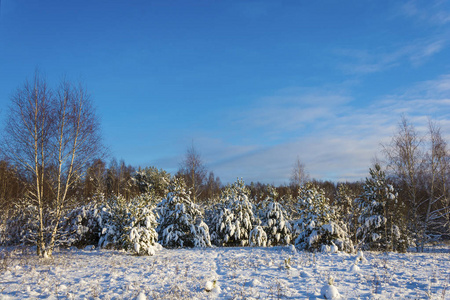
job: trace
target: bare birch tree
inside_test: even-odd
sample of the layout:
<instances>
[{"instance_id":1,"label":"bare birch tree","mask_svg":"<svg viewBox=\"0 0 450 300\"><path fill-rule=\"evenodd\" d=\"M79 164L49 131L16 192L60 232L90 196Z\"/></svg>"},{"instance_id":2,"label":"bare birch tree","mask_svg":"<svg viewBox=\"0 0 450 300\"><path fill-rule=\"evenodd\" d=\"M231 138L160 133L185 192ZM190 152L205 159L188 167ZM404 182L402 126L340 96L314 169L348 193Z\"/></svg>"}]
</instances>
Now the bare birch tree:
<instances>
[{"instance_id":1,"label":"bare birch tree","mask_svg":"<svg viewBox=\"0 0 450 300\"><path fill-rule=\"evenodd\" d=\"M421 186L422 173L424 165L423 141L416 131L413 125L412 126L404 115L399 124L398 130L397 134L393 137L390 144L384 146L384 152L388 160L387 165L392 172L399 186L408 207L408 215L409 229L417 241L420 235L421 227L419 210L423 199L420 193Z\"/></svg>"},{"instance_id":2,"label":"bare birch tree","mask_svg":"<svg viewBox=\"0 0 450 300\"><path fill-rule=\"evenodd\" d=\"M448 186L449 182L449 155L446 142L442 137L439 126L430 120L428 126L428 134L420 136L406 118L402 117L398 132L392 139L391 143L384 148L390 170L401 191L401 197L407 206L408 227L416 243L417 250L423 251L425 243L429 240L431 234L441 234L449 227L450 209Z\"/></svg>"},{"instance_id":3,"label":"bare birch tree","mask_svg":"<svg viewBox=\"0 0 450 300\"><path fill-rule=\"evenodd\" d=\"M194 203L196 203L203 192L204 184L206 178L207 172L200 155L196 149L193 144L187 150L184 159L180 165L180 168L176 176L181 176L184 180L188 188L190 188L192 197L191 198Z\"/></svg>"},{"instance_id":4,"label":"bare birch tree","mask_svg":"<svg viewBox=\"0 0 450 300\"><path fill-rule=\"evenodd\" d=\"M448 228L448 221L450 213L450 205L448 195L448 167L449 155L446 142L442 137L439 126L434 122L429 120L428 126L429 132L429 144L430 148L427 154L427 167L425 179L425 185L428 197L423 201L426 206L426 213L423 222L420 247L422 252L425 244L429 239L428 234L433 232L438 233L443 228Z\"/></svg>"},{"instance_id":5,"label":"bare birch tree","mask_svg":"<svg viewBox=\"0 0 450 300\"><path fill-rule=\"evenodd\" d=\"M70 198L71 191L84 174L87 165L95 158L100 157L102 151L99 130L99 123L88 94L82 86L76 86L64 80L57 89L53 91L48 87L45 80L36 72L33 82L26 82L11 98L11 105L5 130L4 147L5 155L27 174L30 182L28 193L31 201L37 208L38 233L35 241L37 248L37 255L45 257L50 257L57 241L59 225L65 209Z\"/></svg>"},{"instance_id":6,"label":"bare birch tree","mask_svg":"<svg viewBox=\"0 0 450 300\"><path fill-rule=\"evenodd\" d=\"M306 182L310 180L309 175L306 171L305 165L302 163L299 157L297 157L297 159L293 167L291 176L290 181L291 185L298 188L299 187L306 183Z\"/></svg>"}]
</instances>

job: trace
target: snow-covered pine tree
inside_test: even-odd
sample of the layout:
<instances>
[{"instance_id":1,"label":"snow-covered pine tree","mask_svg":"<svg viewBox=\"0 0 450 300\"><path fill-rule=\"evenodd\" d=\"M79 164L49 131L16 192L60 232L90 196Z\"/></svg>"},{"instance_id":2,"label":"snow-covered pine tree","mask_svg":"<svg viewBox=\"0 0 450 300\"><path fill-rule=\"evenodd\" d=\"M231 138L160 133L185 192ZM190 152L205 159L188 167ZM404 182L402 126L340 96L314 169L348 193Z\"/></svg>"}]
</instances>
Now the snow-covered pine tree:
<instances>
[{"instance_id":1,"label":"snow-covered pine tree","mask_svg":"<svg viewBox=\"0 0 450 300\"><path fill-rule=\"evenodd\" d=\"M211 231L215 243L220 246L246 246L249 242L250 233L255 223L255 220L253 212L253 205L249 200L248 196L249 192L245 186L244 181L238 179L235 183L226 187L221 197L221 203L215 208L217 209L212 222L214 226Z\"/></svg>"},{"instance_id":2,"label":"snow-covered pine tree","mask_svg":"<svg viewBox=\"0 0 450 300\"><path fill-rule=\"evenodd\" d=\"M65 216L61 224L62 239L61 243L65 246L75 246L80 248L89 245L97 245L99 241L101 231L99 221L99 212L102 206L94 200L88 204L70 210Z\"/></svg>"},{"instance_id":3,"label":"snow-covered pine tree","mask_svg":"<svg viewBox=\"0 0 450 300\"><path fill-rule=\"evenodd\" d=\"M358 197L358 193L355 193L353 188L352 190L349 185L344 183L342 183L337 186L336 196L335 194L335 200L333 204L336 209L336 213L340 216L343 223L347 226L347 230L352 240L352 241L356 241L356 232L359 225L358 222L358 217L360 213L359 206L355 201Z\"/></svg>"},{"instance_id":4,"label":"snow-covered pine tree","mask_svg":"<svg viewBox=\"0 0 450 300\"><path fill-rule=\"evenodd\" d=\"M62 218L58 227L58 232L55 239L55 246L61 246L65 247L74 246L80 247L97 244L99 240L100 226L98 222L98 217L99 208L104 199L102 195L90 198L90 203L85 205L79 206L67 211ZM5 244L15 244L13 245L35 243L37 224L38 221L36 217L37 207L32 205L28 205L27 202L18 202L12 212L12 217L6 221L4 241Z\"/></svg>"},{"instance_id":5,"label":"snow-covered pine tree","mask_svg":"<svg viewBox=\"0 0 450 300\"><path fill-rule=\"evenodd\" d=\"M26 201L15 203L13 211L10 218L6 220L4 232L4 236L2 239L2 245L28 245L35 244L37 238L36 234L38 226L38 220L36 216L38 212L38 208L34 205L29 205Z\"/></svg>"},{"instance_id":6,"label":"snow-covered pine tree","mask_svg":"<svg viewBox=\"0 0 450 300\"><path fill-rule=\"evenodd\" d=\"M146 193L132 199L128 204L128 213L129 219L124 229L124 233L121 239L123 247L127 250L133 252L137 255L154 255L161 246L157 243L158 237L156 230L157 225L156 218L154 211L156 204L154 200L157 197L152 193Z\"/></svg>"},{"instance_id":7,"label":"snow-covered pine tree","mask_svg":"<svg viewBox=\"0 0 450 300\"><path fill-rule=\"evenodd\" d=\"M298 218L297 199L297 198L290 194L287 194L280 197L279 202L281 204L285 211L285 215L288 220L290 220Z\"/></svg>"},{"instance_id":8,"label":"snow-covered pine tree","mask_svg":"<svg viewBox=\"0 0 450 300\"><path fill-rule=\"evenodd\" d=\"M368 250L395 251L405 251L408 245L407 238L405 238L405 233L397 223L401 218L399 211L399 204L397 200L397 194L393 186L387 182L385 173L377 163L374 168L370 168L370 178L366 178L364 186L364 191L358 201L361 211L358 221L360 225L357 231L357 236L359 241L358 245L361 249Z\"/></svg>"},{"instance_id":9,"label":"snow-covered pine tree","mask_svg":"<svg viewBox=\"0 0 450 300\"><path fill-rule=\"evenodd\" d=\"M146 193L152 191L155 195L157 197L161 199L166 196L169 191L169 187L171 180L171 175L162 169L158 169L155 167L148 167L134 173L132 179L135 185L137 185L141 193Z\"/></svg>"},{"instance_id":10,"label":"snow-covered pine tree","mask_svg":"<svg viewBox=\"0 0 450 300\"><path fill-rule=\"evenodd\" d=\"M262 226L256 225L258 226L254 226L252 230L250 231L249 244L251 246L267 247L267 241L268 243L267 235Z\"/></svg>"},{"instance_id":11,"label":"snow-covered pine tree","mask_svg":"<svg viewBox=\"0 0 450 300\"><path fill-rule=\"evenodd\" d=\"M341 222L339 217L336 213L335 208L330 205L329 199L325 197L324 191L310 183L306 183L300 190L298 199L299 207L299 213L300 217L297 221L295 227L298 236L295 241L295 246L301 250L315 251L317 250L321 251L330 249L332 247L337 248L342 251L353 251L353 245L347 233L345 224Z\"/></svg>"},{"instance_id":12,"label":"snow-covered pine tree","mask_svg":"<svg viewBox=\"0 0 450 300\"><path fill-rule=\"evenodd\" d=\"M287 214L285 210L281 204L276 201L278 195L275 189L271 187L269 190L269 196L264 202L260 209L259 214L264 231L267 233L267 246L284 245L288 244L292 241L291 227L290 223L286 216Z\"/></svg>"},{"instance_id":13,"label":"snow-covered pine tree","mask_svg":"<svg viewBox=\"0 0 450 300\"><path fill-rule=\"evenodd\" d=\"M158 236L155 229L157 225L154 211L155 207L155 196L151 193L146 193L127 201L122 196L110 198L100 211L98 218L101 229L99 244L100 247L106 247L110 246L130 251L138 255L154 255L156 251L160 247L157 243Z\"/></svg>"},{"instance_id":14,"label":"snow-covered pine tree","mask_svg":"<svg viewBox=\"0 0 450 300\"><path fill-rule=\"evenodd\" d=\"M125 198L120 195L118 196L112 196L106 200L106 203L100 207L100 210L98 214L98 222L101 230L99 234L100 235L98 245L98 247L103 248L113 248L122 249L122 245L121 240L122 236L126 234L125 231L125 227L127 226L129 218L127 208L127 202Z\"/></svg>"},{"instance_id":15,"label":"snow-covered pine tree","mask_svg":"<svg viewBox=\"0 0 450 300\"><path fill-rule=\"evenodd\" d=\"M169 188L170 190L166 197L158 204L159 220L159 225L157 229L159 234L159 240L162 246L171 248L186 247L207 247L211 246L209 231L208 226L203 222L201 212L198 205L192 202L182 179L174 178Z\"/></svg>"}]
</instances>

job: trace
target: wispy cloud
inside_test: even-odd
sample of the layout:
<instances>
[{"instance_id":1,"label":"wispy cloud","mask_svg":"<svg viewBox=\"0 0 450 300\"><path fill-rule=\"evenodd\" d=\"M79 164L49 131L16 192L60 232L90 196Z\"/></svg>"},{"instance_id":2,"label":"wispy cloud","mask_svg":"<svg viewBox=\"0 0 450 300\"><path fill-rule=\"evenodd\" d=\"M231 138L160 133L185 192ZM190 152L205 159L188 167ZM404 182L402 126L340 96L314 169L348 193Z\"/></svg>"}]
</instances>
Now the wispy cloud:
<instances>
[{"instance_id":1,"label":"wispy cloud","mask_svg":"<svg viewBox=\"0 0 450 300\"><path fill-rule=\"evenodd\" d=\"M244 110L240 112L230 112L230 117L233 121L236 127L243 128L250 131L258 131L271 138L278 139L298 131L308 129L313 123L316 126L324 126L344 109L346 104L352 100L345 92L337 90L333 91L325 89L319 90L308 88L291 88L280 91L274 95L262 98L254 102L248 110Z\"/></svg>"},{"instance_id":2,"label":"wispy cloud","mask_svg":"<svg viewBox=\"0 0 450 300\"><path fill-rule=\"evenodd\" d=\"M440 1L442 0L434 1L427 1L409 1L403 4L400 9L400 13L408 17L414 18L420 21L438 25L444 25L450 23L450 8L447 1Z\"/></svg>"},{"instance_id":3,"label":"wispy cloud","mask_svg":"<svg viewBox=\"0 0 450 300\"><path fill-rule=\"evenodd\" d=\"M431 80L418 83L401 92L384 96L368 104L355 106L358 99L354 99L346 89L337 87L333 90L329 88L319 89L292 88L278 92L273 95L259 99L245 109L230 109L221 122L228 125L220 131L209 132L205 131L193 133L195 146L199 151L208 169L213 171L225 182L231 182L241 176L246 182L257 181L278 184L288 183L294 163L298 156L305 163L307 170L313 178L337 181L351 181L363 179L367 174L375 156L381 156L382 144L387 144L397 129L401 116L405 114L421 133L425 133L429 116L440 123L444 137L450 139L450 73ZM168 169L170 165L175 172L182 157L182 150L179 156L168 155L151 164Z\"/></svg>"},{"instance_id":4,"label":"wispy cloud","mask_svg":"<svg viewBox=\"0 0 450 300\"><path fill-rule=\"evenodd\" d=\"M347 74L369 74L383 71L400 66L402 64L409 63L415 66L423 64L426 60L442 51L447 46L447 40L441 36L422 40L417 40L410 44L401 46L388 48L384 47L380 47L370 50L364 49L360 50L356 49L338 49L333 52L339 57L341 62L336 65Z\"/></svg>"},{"instance_id":5,"label":"wispy cloud","mask_svg":"<svg viewBox=\"0 0 450 300\"><path fill-rule=\"evenodd\" d=\"M240 125L258 128L259 140L265 136L270 139L275 130L281 132L285 129L292 133L272 143L234 143L230 140L218 138L203 140L199 146L203 151L210 167L226 182L232 181L241 176L247 181L259 181L278 184L288 183L292 167L298 155L303 161L312 177L337 181L358 180L367 176L368 170L375 156L380 154L382 148L379 144L387 144L392 136L397 130L398 123L402 114L406 115L419 131L425 131L428 117L440 122L444 136L450 137L450 82L450 75L445 75L435 80L419 83L403 93L395 95L387 95L369 105L357 108L352 105L351 97L337 93L334 97L328 98L323 95L316 94L318 101L313 101L313 93L300 94L295 97L272 96L260 100L258 106L241 115ZM291 129L300 127L309 128L305 133L294 135ZM285 119L281 117L270 117L271 113L284 115ZM295 121L286 119L298 115ZM243 129L245 135L251 132ZM303 109L307 102L308 109ZM311 112L315 113L308 117Z\"/></svg>"},{"instance_id":6,"label":"wispy cloud","mask_svg":"<svg viewBox=\"0 0 450 300\"><path fill-rule=\"evenodd\" d=\"M370 44L365 47L354 47L335 49L334 54L338 59L337 67L348 74L353 74L362 75L385 71L393 68L397 68L405 65L420 66L425 63L432 57L442 52L448 46L450 27L450 6L448 1L427 1L409 1L403 4L394 7L392 14L387 20L392 23L392 26L398 26L399 19L408 19L407 23L410 27L411 37L417 36L408 40L408 36L405 37L403 31L399 31L398 35L398 39L390 41L386 39L384 43L380 44ZM412 34L416 32L420 34Z\"/></svg>"},{"instance_id":7,"label":"wispy cloud","mask_svg":"<svg viewBox=\"0 0 450 300\"><path fill-rule=\"evenodd\" d=\"M340 59L336 66L348 74L357 74L361 75L385 71L394 68L407 64L415 66L420 66L436 54L440 53L448 46L449 40L448 36L450 20L450 7L448 1L410 1L400 6L399 6L394 15L411 19L420 22L419 28L426 27L427 31L426 38L417 38L407 41L399 41L380 46L363 48L352 48L336 49L333 53ZM412 31L418 28L411 28Z\"/></svg>"}]
</instances>

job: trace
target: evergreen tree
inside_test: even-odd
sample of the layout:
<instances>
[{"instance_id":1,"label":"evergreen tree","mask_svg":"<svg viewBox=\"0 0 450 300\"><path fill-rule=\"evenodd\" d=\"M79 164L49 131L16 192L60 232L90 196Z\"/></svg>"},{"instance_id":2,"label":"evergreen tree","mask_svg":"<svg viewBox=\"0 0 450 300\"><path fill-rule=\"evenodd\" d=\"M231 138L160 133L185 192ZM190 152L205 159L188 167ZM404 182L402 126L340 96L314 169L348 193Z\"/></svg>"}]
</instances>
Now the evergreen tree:
<instances>
[{"instance_id":1,"label":"evergreen tree","mask_svg":"<svg viewBox=\"0 0 450 300\"><path fill-rule=\"evenodd\" d=\"M356 242L356 232L359 225L358 222L358 217L360 213L359 207L356 202L357 196L353 190L351 190L348 184L339 184L337 187L337 191L335 197L334 205L336 208L336 212L340 217L342 221L346 225L351 239Z\"/></svg>"},{"instance_id":2,"label":"evergreen tree","mask_svg":"<svg viewBox=\"0 0 450 300\"><path fill-rule=\"evenodd\" d=\"M212 228L212 236L215 243L221 246L246 246L249 242L250 233L256 220L255 220L253 212L253 206L248 197L249 192L242 180L237 180L234 184L226 187L221 197L221 203L217 205L215 214L212 223L216 225Z\"/></svg>"},{"instance_id":3,"label":"evergreen tree","mask_svg":"<svg viewBox=\"0 0 450 300\"><path fill-rule=\"evenodd\" d=\"M99 244L100 247L111 247L128 250L138 255L153 255L160 247L157 243L158 235L155 229L157 224L154 212L155 206L155 196L152 194L143 194L128 201L120 195L111 197L101 209L99 216L99 222L101 230Z\"/></svg>"},{"instance_id":4,"label":"evergreen tree","mask_svg":"<svg viewBox=\"0 0 450 300\"><path fill-rule=\"evenodd\" d=\"M182 247L207 247L211 245L208 226L203 222L201 212L198 205L192 202L183 182L182 179L175 178L169 187L170 191L166 197L162 200L158 206L160 216L159 221L158 232L160 236L160 243L165 247L173 248Z\"/></svg>"},{"instance_id":5,"label":"evergreen tree","mask_svg":"<svg viewBox=\"0 0 450 300\"><path fill-rule=\"evenodd\" d=\"M291 228L290 223L286 216L287 214L285 210L281 204L275 201L278 195L277 191L273 188L269 188L269 197L264 201L259 213L262 225L264 230L267 234L267 244L272 246L279 245L284 245L289 244L292 238L291 232Z\"/></svg>"},{"instance_id":6,"label":"evergreen tree","mask_svg":"<svg viewBox=\"0 0 450 300\"><path fill-rule=\"evenodd\" d=\"M38 226L38 220L36 216L38 209L35 205L29 205L25 200L23 203L20 201L14 204L11 214L11 217L6 220L4 227L3 233L0 241L2 245L30 245L35 243L36 238L36 233Z\"/></svg>"},{"instance_id":7,"label":"evergreen tree","mask_svg":"<svg viewBox=\"0 0 450 300\"><path fill-rule=\"evenodd\" d=\"M73 209L67 213L62 223L61 230L63 236L61 239L62 244L66 246L75 246L80 248L85 246L98 244L101 231L99 221L99 212L102 208L97 201L93 200L88 204L80 206ZM102 199L102 196L98 197ZM96 197L92 199L98 198Z\"/></svg>"},{"instance_id":8,"label":"evergreen tree","mask_svg":"<svg viewBox=\"0 0 450 300\"><path fill-rule=\"evenodd\" d=\"M358 201L360 206L361 214L358 219L359 225L357 233L360 248L368 250L397 251L405 251L407 247L407 239L405 239L406 230L398 225L401 218L397 196L393 186L387 182L385 173L378 163L375 167L370 169L370 178L367 178L364 186L364 191Z\"/></svg>"},{"instance_id":9,"label":"evergreen tree","mask_svg":"<svg viewBox=\"0 0 450 300\"><path fill-rule=\"evenodd\" d=\"M157 223L155 213L153 212L155 208L154 194L148 194L148 193L132 199L128 204L128 213L129 219L124 229L125 233L122 239L124 248L133 252L138 255L154 255L155 253L160 247L157 243L158 237L156 230Z\"/></svg>"},{"instance_id":10,"label":"evergreen tree","mask_svg":"<svg viewBox=\"0 0 450 300\"><path fill-rule=\"evenodd\" d=\"M169 187L171 180L171 174L162 169L158 169L155 167L148 167L133 173L133 181L138 187L141 193L146 193L152 191L157 197L161 199L165 197L169 191Z\"/></svg>"},{"instance_id":11,"label":"evergreen tree","mask_svg":"<svg viewBox=\"0 0 450 300\"><path fill-rule=\"evenodd\" d=\"M265 231L262 226L257 225L255 226L254 226L250 233L249 241L249 245L252 246L266 247L268 242L267 235Z\"/></svg>"},{"instance_id":12,"label":"evergreen tree","mask_svg":"<svg viewBox=\"0 0 450 300\"><path fill-rule=\"evenodd\" d=\"M332 247L344 251L353 251L353 245L348 235L346 226L340 219L335 210L335 208L330 205L328 197L327 199L323 190L316 187L312 183L308 183L303 186L299 192L299 196L298 200L299 206L299 213L300 217L295 225L298 236L295 241L295 246L302 250L316 251L317 250L326 250Z\"/></svg>"}]
</instances>

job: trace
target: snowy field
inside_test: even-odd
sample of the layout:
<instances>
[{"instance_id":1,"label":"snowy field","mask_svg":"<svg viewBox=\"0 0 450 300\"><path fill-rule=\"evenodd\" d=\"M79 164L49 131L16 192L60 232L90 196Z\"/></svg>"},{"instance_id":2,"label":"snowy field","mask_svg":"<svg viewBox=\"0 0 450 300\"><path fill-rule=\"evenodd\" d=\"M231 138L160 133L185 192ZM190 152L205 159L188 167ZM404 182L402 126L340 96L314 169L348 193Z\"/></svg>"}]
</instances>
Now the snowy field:
<instances>
[{"instance_id":1,"label":"snowy field","mask_svg":"<svg viewBox=\"0 0 450 300\"><path fill-rule=\"evenodd\" d=\"M28 250L1 249L0 299L324 299L320 292L324 287L329 289L328 283L330 276L334 278L334 285L342 299L450 299L450 256L448 248L436 248L428 253L414 254L380 253L366 252L362 255L309 253L296 251L291 247L247 248L221 248L162 250L152 257L137 257L123 252L108 250L63 250L55 252L52 259L39 259Z\"/></svg>"}]
</instances>

